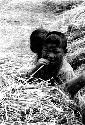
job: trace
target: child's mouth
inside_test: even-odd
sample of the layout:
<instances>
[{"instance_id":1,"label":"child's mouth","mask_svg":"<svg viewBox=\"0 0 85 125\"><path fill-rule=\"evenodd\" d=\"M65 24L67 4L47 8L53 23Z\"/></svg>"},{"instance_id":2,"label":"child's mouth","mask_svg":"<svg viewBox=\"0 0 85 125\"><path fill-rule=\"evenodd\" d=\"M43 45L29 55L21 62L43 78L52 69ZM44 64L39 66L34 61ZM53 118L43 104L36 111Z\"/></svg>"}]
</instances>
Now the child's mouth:
<instances>
[{"instance_id":1,"label":"child's mouth","mask_svg":"<svg viewBox=\"0 0 85 125\"><path fill-rule=\"evenodd\" d=\"M54 64L57 63L53 60L51 60L49 64Z\"/></svg>"}]
</instances>

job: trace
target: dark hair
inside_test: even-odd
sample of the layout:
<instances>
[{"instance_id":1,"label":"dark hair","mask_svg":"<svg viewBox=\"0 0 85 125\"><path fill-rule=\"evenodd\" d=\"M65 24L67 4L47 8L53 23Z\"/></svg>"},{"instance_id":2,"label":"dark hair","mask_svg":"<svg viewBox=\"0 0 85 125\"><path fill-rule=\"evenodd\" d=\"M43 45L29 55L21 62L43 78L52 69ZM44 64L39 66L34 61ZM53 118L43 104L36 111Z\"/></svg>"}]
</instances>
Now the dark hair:
<instances>
[{"instance_id":1,"label":"dark hair","mask_svg":"<svg viewBox=\"0 0 85 125\"><path fill-rule=\"evenodd\" d=\"M42 28L37 28L39 29L34 30L31 35L30 38L30 47L33 52L38 54L39 53L40 53L42 49L42 45L45 40L48 33L48 31L46 31L46 30Z\"/></svg>"},{"instance_id":2,"label":"dark hair","mask_svg":"<svg viewBox=\"0 0 85 125\"><path fill-rule=\"evenodd\" d=\"M66 50L67 46L67 41L66 37L63 33L55 31L51 31L53 32L49 32L47 35L45 43L54 43L59 47L61 47L64 51L64 53L67 53L67 48Z\"/></svg>"},{"instance_id":3,"label":"dark hair","mask_svg":"<svg viewBox=\"0 0 85 125\"><path fill-rule=\"evenodd\" d=\"M67 48L66 50L67 44L67 40L64 34L60 32L55 31L49 32L46 30L42 28L37 28L39 29L34 30L30 36L30 47L33 52L38 54L38 58L42 58L40 57L41 55L42 45L46 43L50 43L48 42L52 43L56 43L56 45L61 46L59 47L63 48L65 54L67 52Z\"/></svg>"}]
</instances>

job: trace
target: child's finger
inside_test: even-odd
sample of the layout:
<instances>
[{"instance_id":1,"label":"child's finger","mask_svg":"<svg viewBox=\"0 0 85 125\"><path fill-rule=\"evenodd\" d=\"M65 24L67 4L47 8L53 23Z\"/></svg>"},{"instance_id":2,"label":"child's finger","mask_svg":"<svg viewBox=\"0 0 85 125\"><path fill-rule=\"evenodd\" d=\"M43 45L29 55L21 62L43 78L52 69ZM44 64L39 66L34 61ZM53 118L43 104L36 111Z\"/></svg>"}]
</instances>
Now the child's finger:
<instances>
[{"instance_id":1,"label":"child's finger","mask_svg":"<svg viewBox=\"0 0 85 125\"><path fill-rule=\"evenodd\" d=\"M42 58L38 60L38 63L41 63L46 65L50 63L49 62L47 59Z\"/></svg>"}]
</instances>

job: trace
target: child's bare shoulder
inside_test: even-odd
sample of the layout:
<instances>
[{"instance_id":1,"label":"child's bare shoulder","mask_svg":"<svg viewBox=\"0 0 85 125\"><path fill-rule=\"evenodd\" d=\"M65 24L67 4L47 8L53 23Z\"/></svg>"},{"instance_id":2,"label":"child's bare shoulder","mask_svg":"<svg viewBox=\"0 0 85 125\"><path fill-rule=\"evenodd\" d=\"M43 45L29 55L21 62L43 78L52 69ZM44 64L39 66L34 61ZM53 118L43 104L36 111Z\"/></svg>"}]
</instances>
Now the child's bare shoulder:
<instances>
[{"instance_id":1,"label":"child's bare shoulder","mask_svg":"<svg viewBox=\"0 0 85 125\"><path fill-rule=\"evenodd\" d=\"M63 64L60 70L59 74L63 74L61 76L63 77L61 78L65 80L63 81L68 81L77 76L75 74L73 70L73 69L69 63L68 64L67 59L63 59Z\"/></svg>"},{"instance_id":2,"label":"child's bare shoulder","mask_svg":"<svg viewBox=\"0 0 85 125\"><path fill-rule=\"evenodd\" d=\"M64 72L69 71L73 71L73 68L72 67L68 62L66 58L63 59L63 64L61 68L61 70L66 71Z\"/></svg>"}]
</instances>

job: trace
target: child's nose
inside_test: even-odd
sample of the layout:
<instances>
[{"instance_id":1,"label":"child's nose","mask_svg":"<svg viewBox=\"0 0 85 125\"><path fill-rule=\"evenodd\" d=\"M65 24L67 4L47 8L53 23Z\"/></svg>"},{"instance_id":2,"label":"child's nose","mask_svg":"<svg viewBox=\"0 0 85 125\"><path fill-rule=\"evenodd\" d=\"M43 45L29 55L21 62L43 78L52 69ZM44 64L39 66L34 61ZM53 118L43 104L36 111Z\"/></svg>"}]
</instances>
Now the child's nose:
<instances>
[{"instance_id":1,"label":"child's nose","mask_svg":"<svg viewBox=\"0 0 85 125\"><path fill-rule=\"evenodd\" d=\"M50 53L49 56L50 58L54 58L56 56L52 53Z\"/></svg>"}]
</instances>

